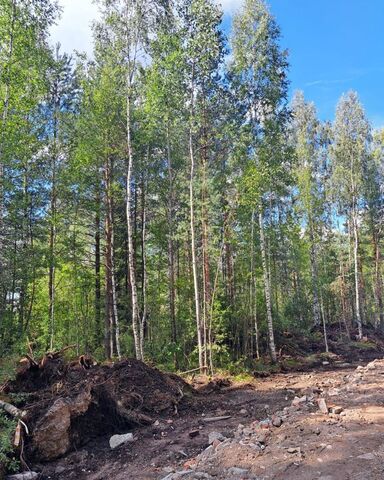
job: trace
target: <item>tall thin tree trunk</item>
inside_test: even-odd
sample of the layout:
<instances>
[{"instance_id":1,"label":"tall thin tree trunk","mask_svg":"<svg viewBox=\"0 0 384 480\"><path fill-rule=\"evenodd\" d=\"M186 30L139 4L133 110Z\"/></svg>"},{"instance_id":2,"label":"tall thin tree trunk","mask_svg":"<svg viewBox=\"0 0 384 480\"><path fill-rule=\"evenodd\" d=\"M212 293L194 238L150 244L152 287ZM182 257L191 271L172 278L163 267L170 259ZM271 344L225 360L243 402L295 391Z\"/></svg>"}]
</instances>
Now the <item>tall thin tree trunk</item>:
<instances>
[{"instance_id":1,"label":"tall thin tree trunk","mask_svg":"<svg viewBox=\"0 0 384 480\"><path fill-rule=\"evenodd\" d=\"M128 249L128 260L130 281L131 293L132 317L132 325L134 337L135 352L137 360L143 360L141 347L142 343L140 325L140 320L136 279L135 256L133 237L133 229L131 213L132 209L132 194L131 187L133 168L133 150L131 134L131 97L132 93L131 78L131 72L128 72L127 77L127 85L126 108L127 112L126 125L128 160L126 179L126 213L127 227Z\"/></svg>"},{"instance_id":2,"label":"tall thin tree trunk","mask_svg":"<svg viewBox=\"0 0 384 480\"><path fill-rule=\"evenodd\" d=\"M260 358L259 347L259 331L257 313L257 291L256 282L254 250L254 241L255 219L255 211L253 211L251 218L251 269L250 292L250 304L253 321L255 337L255 348L256 358L259 359Z\"/></svg>"},{"instance_id":3,"label":"tall thin tree trunk","mask_svg":"<svg viewBox=\"0 0 384 480\"><path fill-rule=\"evenodd\" d=\"M110 161L107 157L104 169L105 193L105 293L106 297L105 306L105 334L104 338L105 350L107 358L112 358L115 352L114 345L114 309L113 286L113 256L112 249L113 237L112 230L111 197L112 193L111 188L111 168Z\"/></svg>"},{"instance_id":4,"label":"tall thin tree trunk","mask_svg":"<svg viewBox=\"0 0 384 480\"><path fill-rule=\"evenodd\" d=\"M326 321L324 309L323 297L321 293L320 296L320 300L321 312L323 327L323 331L325 347L325 350L328 354L329 350L328 341L326 325Z\"/></svg>"},{"instance_id":5,"label":"tall thin tree trunk","mask_svg":"<svg viewBox=\"0 0 384 480\"><path fill-rule=\"evenodd\" d=\"M98 183L96 187L95 204L96 202L95 225L95 268L94 272L95 276L95 290L94 295L95 317L95 336L98 341L100 339L99 335L102 330L101 321L101 280L100 276L101 270L101 264L100 231L101 227L100 206L100 184Z\"/></svg>"},{"instance_id":6,"label":"tall thin tree trunk","mask_svg":"<svg viewBox=\"0 0 384 480\"><path fill-rule=\"evenodd\" d=\"M202 235L202 246L203 268L203 325L204 365L208 365L208 356L207 347L208 343L207 334L209 319L211 296L210 266L209 255L209 250L208 237L209 239L208 227L207 196L206 173L206 160L204 157L202 168L203 172L202 189L202 204L201 213Z\"/></svg>"},{"instance_id":7,"label":"tall thin tree trunk","mask_svg":"<svg viewBox=\"0 0 384 480\"><path fill-rule=\"evenodd\" d=\"M345 292L345 283L344 266L342 261L341 254L340 255L340 273L341 283L340 290L342 306L342 315L343 321L347 336L350 339L349 321L347 317L348 314L347 309L347 304Z\"/></svg>"},{"instance_id":8,"label":"tall thin tree trunk","mask_svg":"<svg viewBox=\"0 0 384 480\"><path fill-rule=\"evenodd\" d=\"M315 326L320 326L321 317L319 301L318 288L318 280L317 257L316 246L314 236L312 221L310 220L309 232L310 240L310 265L311 269L312 291L312 304L313 322Z\"/></svg>"},{"instance_id":9,"label":"tall thin tree trunk","mask_svg":"<svg viewBox=\"0 0 384 480\"><path fill-rule=\"evenodd\" d=\"M357 215L356 208L355 206L353 213L352 221L353 225L354 245L353 253L354 255L354 268L355 290L355 304L356 316L358 331L358 339L361 340L363 335L362 330L362 324L360 306L360 299L359 270L358 257L359 239L358 234Z\"/></svg>"},{"instance_id":10,"label":"tall thin tree trunk","mask_svg":"<svg viewBox=\"0 0 384 480\"><path fill-rule=\"evenodd\" d=\"M143 178L141 188L141 222L142 226L141 235L141 242L142 284L141 286L142 290L142 303L141 308L140 331L140 343L141 357L144 358L144 345L145 331L147 319L147 277L146 254L146 225L147 221L146 210L145 187L145 182Z\"/></svg>"},{"instance_id":11,"label":"tall thin tree trunk","mask_svg":"<svg viewBox=\"0 0 384 480\"><path fill-rule=\"evenodd\" d=\"M167 156L168 178L169 193L168 194L168 274L169 304L169 309L171 329L171 335L172 343L175 345L177 341L176 309L175 304L175 262L174 239L174 189L173 172L170 140L169 125L167 122ZM175 353L175 366L177 369L177 356Z\"/></svg>"},{"instance_id":12,"label":"tall thin tree trunk","mask_svg":"<svg viewBox=\"0 0 384 480\"><path fill-rule=\"evenodd\" d=\"M270 275L268 270L267 259L266 245L264 232L263 217L262 209L260 207L259 214L260 242L262 261L263 269L264 285L267 313L268 336L269 338L269 348L272 361L276 363L277 359L274 337L273 322L272 311L271 298L271 294Z\"/></svg>"},{"instance_id":13,"label":"tall thin tree trunk","mask_svg":"<svg viewBox=\"0 0 384 480\"><path fill-rule=\"evenodd\" d=\"M49 292L49 315L50 337L50 349L53 351L55 331L55 284L56 262L55 256L56 234L56 229L57 187L56 183L57 179L57 175L58 141L58 110L57 85L55 85L56 91L54 94L55 109L54 114L53 137L53 149L51 161L51 165L52 173L51 177L50 220L49 251L49 278L48 282Z\"/></svg>"},{"instance_id":14,"label":"tall thin tree trunk","mask_svg":"<svg viewBox=\"0 0 384 480\"><path fill-rule=\"evenodd\" d=\"M195 310L197 334L199 366L201 373L205 373L202 327L200 311L200 304L198 278L196 251L195 228L194 201L194 185L195 165L195 161L193 145L193 132L194 110L194 81L193 79L194 73L192 73L190 116L189 141L190 169L189 194L191 243L192 270L193 272L194 296L195 300Z\"/></svg>"}]
</instances>

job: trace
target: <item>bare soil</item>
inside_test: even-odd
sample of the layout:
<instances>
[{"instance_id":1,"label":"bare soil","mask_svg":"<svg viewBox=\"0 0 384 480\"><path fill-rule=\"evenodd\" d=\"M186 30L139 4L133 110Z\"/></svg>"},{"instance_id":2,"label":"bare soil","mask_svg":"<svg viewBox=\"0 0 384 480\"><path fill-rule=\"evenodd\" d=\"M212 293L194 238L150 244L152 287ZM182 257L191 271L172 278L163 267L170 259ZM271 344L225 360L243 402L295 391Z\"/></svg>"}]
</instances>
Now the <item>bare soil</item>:
<instances>
[{"instance_id":1,"label":"bare soil","mask_svg":"<svg viewBox=\"0 0 384 480\"><path fill-rule=\"evenodd\" d=\"M42 479L117 480L135 479L140 480L160 479L203 478L226 479L333 480L384 479L384 360L377 360L365 367L341 363L327 366L316 372L280 374L245 384L230 384L221 380L210 384L196 385L198 393L180 405L178 411L159 416L152 425L136 427L133 431L136 440L112 451L108 445L110 434L92 440L85 446L54 462L33 466L42 472ZM342 408L340 414L324 414L319 410L318 401L323 397L328 407L336 406ZM213 431L221 433L224 438L209 446L208 435ZM229 419L206 424L204 418L230 415ZM272 426L270 421L280 417L283 423L280 427ZM299 396L301 403L294 405Z\"/></svg>"}]
</instances>

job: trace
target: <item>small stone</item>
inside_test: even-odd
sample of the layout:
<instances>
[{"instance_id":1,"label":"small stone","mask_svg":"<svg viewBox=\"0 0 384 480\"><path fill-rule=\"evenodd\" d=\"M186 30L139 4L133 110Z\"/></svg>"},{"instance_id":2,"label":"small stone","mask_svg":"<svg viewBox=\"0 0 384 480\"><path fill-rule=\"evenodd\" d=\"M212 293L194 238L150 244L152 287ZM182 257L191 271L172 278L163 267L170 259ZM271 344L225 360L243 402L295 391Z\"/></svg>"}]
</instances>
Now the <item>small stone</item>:
<instances>
[{"instance_id":1,"label":"small stone","mask_svg":"<svg viewBox=\"0 0 384 480\"><path fill-rule=\"evenodd\" d=\"M282 418L277 416L273 416L272 419L272 424L273 426L278 428L281 427L281 426L283 422Z\"/></svg>"},{"instance_id":2,"label":"small stone","mask_svg":"<svg viewBox=\"0 0 384 480\"><path fill-rule=\"evenodd\" d=\"M291 454L298 453L302 452L300 447L291 447L287 449L287 452Z\"/></svg>"},{"instance_id":3,"label":"small stone","mask_svg":"<svg viewBox=\"0 0 384 480\"><path fill-rule=\"evenodd\" d=\"M123 444L134 441L134 438L132 433L128 433L126 434L118 435L114 435L110 438L109 443L111 449L114 449Z\"/></svg>"},{"instance_id":4,"label":"small stone","mask_svg":"<svg viewBox=\"0 0 384 480\"><path fill-rule=\"evenodd\" d=\"M343 409L341 406L332 406L334 407L330 407L329 411L333 414L334 414L338 415L342 413Z\"/></svg>"},{"instance_id":5,"label":"small stone","mask_svg":"<svg viewBox=\"0 0 384 480\"><path fill-rule=\"evenodd\" d=\"M326 403L324 399L323 398L319 398L321 399L318 399L318 406L320 410L323 414L328 414L328 408Z\"/></svg>"},{"instance_id":6,"label":"small stone","mask_svg":"<svg viewBox=\"0 0 384 480\"><path fill-rule=\"evenodd\" d=\"M307 402L307 396L305 395L301 397L295 397L292 402L292 406L298 406L302 404Z\"/></svg>"},{"instance_id":7,"label":"small stone","mask_svg":"<svg viewBox=\"0 0 384 480\"><path fill-rule=\"evenodd\" d=\"M239 412L241 415L246 416L248 415L248 411L247 410L243 408L243 410L242 408Z\"/></svg>"},{"instance_id":8,"label":"small stone","mask_svg":"<svg viewBox=\"0 0 384 480\"><path fill-rule=\"evenodd\" d=\"M370 362L372 363L367 364L366 369L369 370L375 370L376 368L376 366L374 362Z\"/></svg>"},{"instance_id":9,"label":"small stone","mask_svg":"<svg viewBox=\"0 0 384 480\"><path fill-rule=\"evenodd\" d=\"M268 435L265 433L260 433L253 437L253 438L255 441L261 444L266 444Z\"/></svg>"},{"instance_id":10,"label":"small stone","mask_svg":"<svg viewBox=\"0 0 384 480\"><path fill-rule=\"evenodd\" d=\"M322 364L324 366L330 365L330 362L328 361L323 361Z\"/></svg>"},{"instance_id":11,"label":"small stone","mask_svg":"<svg viewBox=\"0 0 384 480\"><path fill-rule=\"evenodd\" d=\"M194 438L200 435L200 431L198 430L193 430L191 431L190 431L188 435L189 435L190 438Z\"/></svg>"},{"instance_id":12,"label":"small stone","mask_svg":"<svg viewBox=\"0 0 384 480\"><path fill-rule=\"evenodd\" d=\"M373 460L375 459L375 455L372 453L365 453L367 454L363 454L356 457L359 459L369 460Z\"/></svg>"},{"instance_id":13,"label":"small stone","mask_svg":"<svg viewBox=\"0 0 384 480\"><path fill-rule=\"evenodd\" d=\"M244 469L237 467L232 467L230 469L229 467L228 473L231 475L238 476L245 475L246 475L250 472L246 469Z\"/></svg>"},{"instance_id":14,"label":"small stone","mask_svg":"<svg viewBox=\"0 0 384 480\"><path fill-rule=\"evenodd\" d=\"M212 442L212 445L215 450L222 442L220 440L216 439Z\"/></svg>"},{"instance_id":15,"label":"small stone","mask_svg":"<svg viewBox=\"0 0 384 480\"><path fill-rule=\"evenodd\" d=\"M226 438L220 432L214 431L212 432L210 432L208 438L208 442L210 445L214 443L216 440L220 442L224 441Z\"/></svg>"}]
</instances>

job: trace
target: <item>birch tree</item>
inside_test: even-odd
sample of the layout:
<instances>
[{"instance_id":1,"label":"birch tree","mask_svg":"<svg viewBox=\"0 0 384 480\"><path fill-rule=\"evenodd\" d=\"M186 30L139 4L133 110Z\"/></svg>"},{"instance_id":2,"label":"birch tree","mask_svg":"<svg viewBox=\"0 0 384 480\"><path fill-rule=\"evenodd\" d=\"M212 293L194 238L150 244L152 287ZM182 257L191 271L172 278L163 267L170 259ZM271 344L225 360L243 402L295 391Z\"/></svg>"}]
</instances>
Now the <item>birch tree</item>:
<instances>
[{"instance_id":1,"label":"birch tree","mask_svg":"<svg viewBox=\"0 0 384 480\"><path fill-rule=\"evenodd\" d=\"M270 275L270 271L267 261L268 255L264 232L264 203L274 195L273 191L277 184L273 174L279 170L284 157L278 149L282 146L281 135L287 118L286 101L288 84L286 77L287 60L286 53L280 50L280 31L275 21L262 0L246 0L242 10L234 17L231 41L233 53L233 58L230 67L234 88L244 116L244 123L248 126L251 137L249 151L253 162L246 174L250 177L245 180L249 188L256 192L255 205L258 211L262 259L270 354L273 362L277 360L274 336ZM253 188L248 179L253 179L256 183Z\"/></svg>"},{"instance_id":2,"label":"birch tree","mask_svg":"<svg viewBox=\"0 0 384 480\"><path fill-rule=\"evenodd\" d=\"M331 148L331 153L333 160L333 171L332 176L334 191L339 208L339 213L345 215L348 220L353 240L353 265L355 304L355 318L358 330L358 338L361 339L363 335L361 301L361 282L359 264L359 235L362 209L364 205L363 183L364 175L364 167L367 161L369 140L371 135L370 127L361 104L356 93L352 91L341 97L336 110L336 117L333 129L333 144Z\"/></svg>"}]
</instances>

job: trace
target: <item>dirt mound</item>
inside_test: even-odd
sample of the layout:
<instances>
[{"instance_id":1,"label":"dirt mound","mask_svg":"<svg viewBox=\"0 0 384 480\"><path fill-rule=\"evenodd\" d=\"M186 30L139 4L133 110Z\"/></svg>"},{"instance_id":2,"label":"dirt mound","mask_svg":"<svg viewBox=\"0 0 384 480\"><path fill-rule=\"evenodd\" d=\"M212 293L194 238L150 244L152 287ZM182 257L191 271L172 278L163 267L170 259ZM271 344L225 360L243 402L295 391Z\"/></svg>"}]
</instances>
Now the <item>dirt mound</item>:
<instances>
[{"instance_id":1,"label":"dirt mound","mask_svg":"<svg viewBox=\"0 0 384 480\"><path fill-rule=\"evenodd\" d=\"M125 360L112 365L96 365L86 369L77 362L67 363L61 357L50 359L44 364L25 369L18 374L14 382L9 384L8 393L14 398L19 400L18 405L28 412L26 421L32 433L27 443L28 457L38 460L48 461L58 457L84 444L98 435L109 433L120 433L139 425L150 424L161 414L177 413L177 409L186 391L191 391L191 387L182 380L174 376L169 376L154 368L134 359Z\"/></svg>"}]
</instances>

